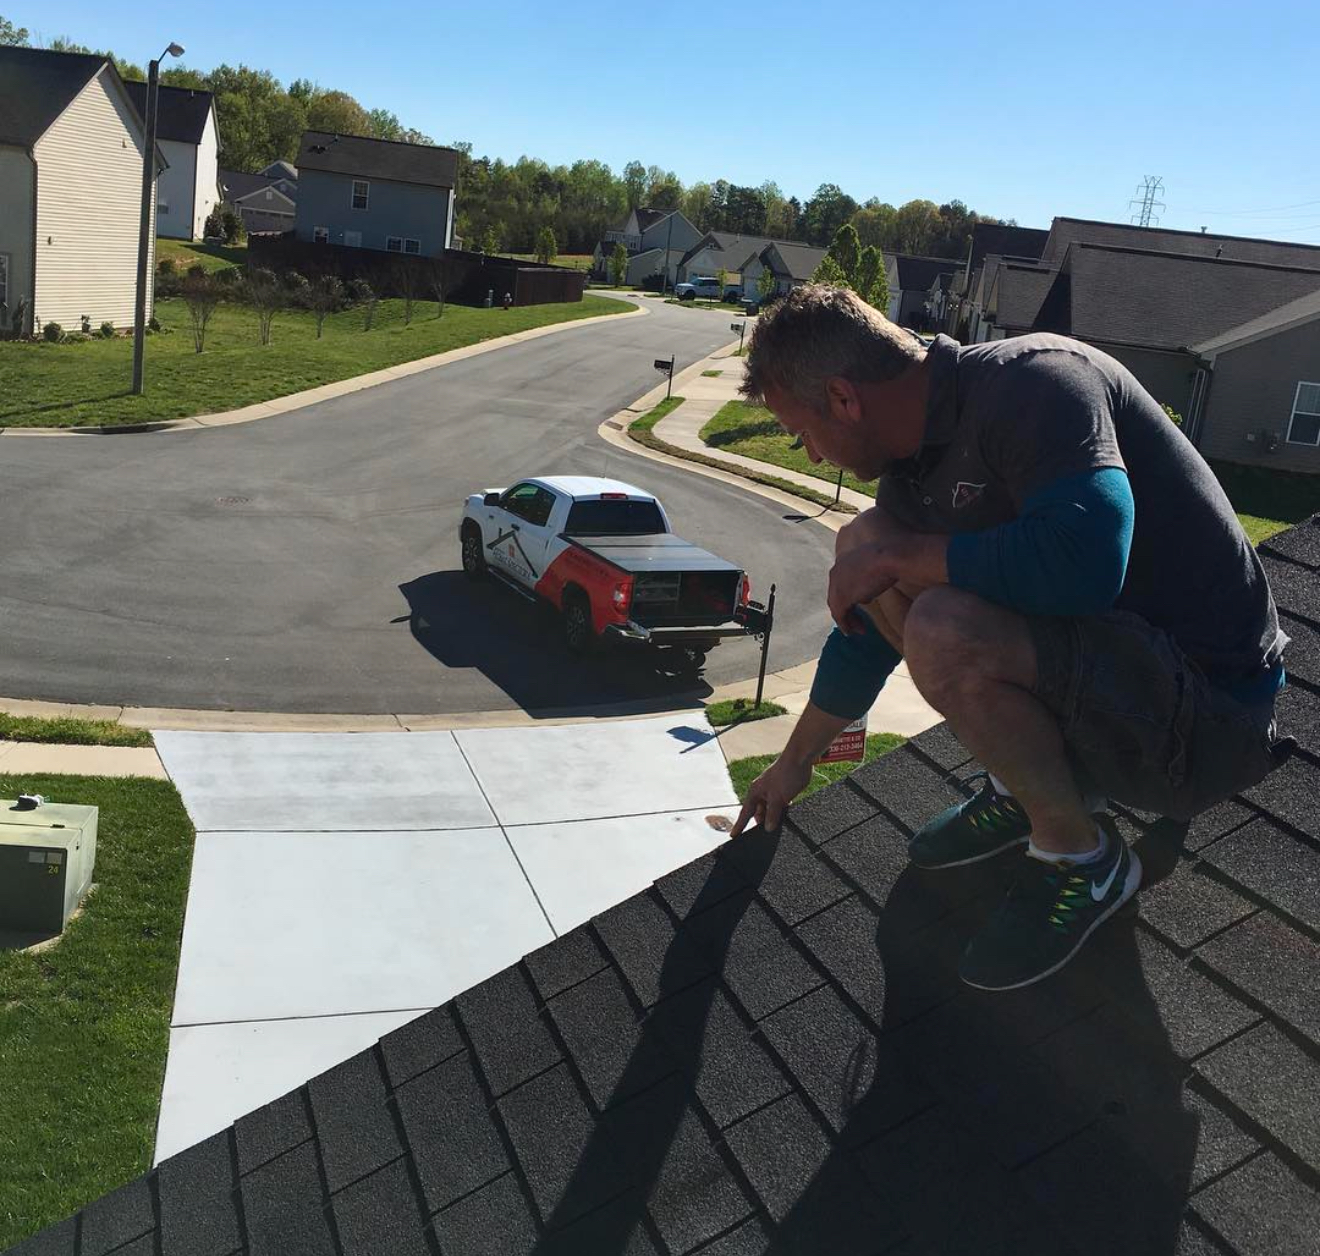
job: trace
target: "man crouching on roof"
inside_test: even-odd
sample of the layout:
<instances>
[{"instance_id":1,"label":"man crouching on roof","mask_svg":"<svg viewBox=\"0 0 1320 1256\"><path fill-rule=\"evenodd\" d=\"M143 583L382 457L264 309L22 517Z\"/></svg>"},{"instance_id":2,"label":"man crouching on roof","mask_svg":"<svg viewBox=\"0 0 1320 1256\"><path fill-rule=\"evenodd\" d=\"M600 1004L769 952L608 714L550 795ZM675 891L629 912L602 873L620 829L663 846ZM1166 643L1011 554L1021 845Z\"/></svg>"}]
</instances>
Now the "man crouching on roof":
<instances>
[{"instance_id":1,"label":"man crouching on roof","mask_svg":"<svg viewBox=\"0 0 1320 1256\"><path fill-rule=\"evenodd\" d=\"M998 991L1030 984L1063 967L1097 926L1137 892L1142 868L1106 812L1109 800L1183 820L1264 778L1280 755L1273 721L1285 643L1264 571L1218 482L1201 456L1124 366L1080 341L1043 333L965 347L942 335L928 348L847 290L808 284L761 317L749 344L743 395L768 407L814 462L828 461L878 483L876 506L840 531L827 596L835 626L821 653L810 701L780 757L751 786L733 835L753 820L771 830L808 782L814 762L842 729L869 709L897 662L987 772L978 795L930 820L910 840L910 860L925 870L953 867L1016 851L1021 869L1004 902L961 959L960 976L971 985Z\"/></svg>"}]
</instances>

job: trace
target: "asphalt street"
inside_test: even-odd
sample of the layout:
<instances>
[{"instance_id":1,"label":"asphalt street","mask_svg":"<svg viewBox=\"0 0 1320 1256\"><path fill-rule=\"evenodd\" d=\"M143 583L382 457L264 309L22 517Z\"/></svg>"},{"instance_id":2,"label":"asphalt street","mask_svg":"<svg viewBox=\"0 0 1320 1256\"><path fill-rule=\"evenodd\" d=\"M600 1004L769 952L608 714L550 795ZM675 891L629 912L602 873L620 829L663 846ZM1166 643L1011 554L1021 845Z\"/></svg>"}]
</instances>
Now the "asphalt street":
<instances>
[{"instance_id":1,"label":"asphalt street","mask_svg":"<svg viewBox=\"0 0 1320 1256\"><path fill-rule=\"evenodd\" d=\"M616 654L578 662L565 653L552 618L497 586L467 584L459 570L458 524L466 494L539 473L614 475L656 492L682 535L746 567L760 596L776 581L780 605L769 665L784 668L814 657L828 625L822 598L833 536L763 497L614 450L595 435L599 424L656 383L652 359L676 355L678 370L730 340L729 316L647 302L649 317L620 319L533 340L274 418L223 429L60 439L3 438L0 454L0 695L61 701L251 711L415 714L508 709L582 708L673 695L693 688ZM714 685L756 674L756 643L741 639L712 651L704 679Z\"/></svg>"}]
</instances>

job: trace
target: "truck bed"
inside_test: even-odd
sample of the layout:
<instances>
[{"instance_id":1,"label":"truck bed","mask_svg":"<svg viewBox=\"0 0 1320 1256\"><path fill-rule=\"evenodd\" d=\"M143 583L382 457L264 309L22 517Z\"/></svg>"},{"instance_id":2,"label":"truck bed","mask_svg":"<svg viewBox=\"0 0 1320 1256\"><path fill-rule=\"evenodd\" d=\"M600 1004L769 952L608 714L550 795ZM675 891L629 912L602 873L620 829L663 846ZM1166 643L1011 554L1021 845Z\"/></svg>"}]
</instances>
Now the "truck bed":
<instances>
[{"instance_id":1,"label":"truck bed","mask_svg":"<svg viewBox=\"0 0 1320 1256\"><path fill-rule=\"evenodd\" d=\"M740 573L739 567L671 533L639 536L575 536L568 539L626 572L634 573L698 571Z\"/></svg>"}]
</instances>

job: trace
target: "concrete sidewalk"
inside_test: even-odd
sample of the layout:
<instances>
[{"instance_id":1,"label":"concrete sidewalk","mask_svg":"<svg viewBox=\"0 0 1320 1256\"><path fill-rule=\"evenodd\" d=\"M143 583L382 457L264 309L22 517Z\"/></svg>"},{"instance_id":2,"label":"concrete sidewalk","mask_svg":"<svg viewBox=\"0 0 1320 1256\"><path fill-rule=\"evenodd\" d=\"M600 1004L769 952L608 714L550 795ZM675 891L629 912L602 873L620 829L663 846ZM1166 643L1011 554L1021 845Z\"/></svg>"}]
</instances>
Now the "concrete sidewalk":
<instances>
[{"instance_id":1,"label":"concrete sidewalk","mask_svg":"<svg viewBox=\"0 0 1320 1256\"><path fill-rule=\"evenodd\" d=\"M150 747L136 748L13 742L0 739L0 774L60 774L113 777L147 777L168 780L168 775L155 749Z\"/></svg>"}]
</instances>

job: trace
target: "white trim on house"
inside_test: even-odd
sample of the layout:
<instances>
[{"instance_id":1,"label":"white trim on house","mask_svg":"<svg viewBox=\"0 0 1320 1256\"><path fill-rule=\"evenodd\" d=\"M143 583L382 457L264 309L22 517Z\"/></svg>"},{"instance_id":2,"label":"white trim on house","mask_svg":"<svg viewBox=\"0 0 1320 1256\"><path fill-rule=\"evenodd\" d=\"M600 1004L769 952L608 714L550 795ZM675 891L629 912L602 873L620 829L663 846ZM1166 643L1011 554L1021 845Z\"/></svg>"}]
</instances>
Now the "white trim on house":
<instances>
[{"instance_id":1,"label":"white trim on house","mask_svg":"<svg viewBox=\"0 0 1320 1256\"><path fill-rule=\"evenodd\" d=\"M403 252L408 255L421 255L421 244L420 240L412 238L405 238Z\"/></svg>"},{"instance_id":2,"label":"white trim on house","mask_svg":"<svg viewBox=\"0 0 1320 1256\"><path fill-rule=\"evenodd\" d=\"M367 211L369 207L370 181L363 179L353 179L351 183L350 208L356 211ZM357 202L360 195L363 203L358 206ZM358 190L360 186L363 190L361 194Z\"/></svg>"},{"instance_id":3,"label":"white trim on house","mask_svg":"<svg viewBox=\"0 0 1320 1256\"><path fill-rule=\"evenodd\" d=\"M1286 443L1313 446L1320 445L1320 382L1299 381L1296 390L1286 438ZM1293 429L1298 416L1316 420L1316 434L1312 440L1294 440ZM1314 393L1308 394L1308 409L1299 410L1303 388L1313 389Z\"/></svg>"},{"instance_id":4,"label":"white trim on house","mask_svg":"<svg viewBox=\"0 0 1320 1256\"><path fill-rule=\"evenodd\" d=\"M399 253L403 253L403 241L402 237L386 235L386 251L390 252Z\"/></svg>"},{"instance_id":5,"label":"white trim on house","mask_svg":"<svg viewBox=\"0 0 1320 1256\"><path fill-rule=\"evenodd\" d=\"M290 206L290 213L295 207L295 202L276 187L270 186L263 188L257 188L241 197L235 198L231 203L240 208L249 208L257 212L279 213L284 211L269 209L263 206L249 205L246 202L263 193L265 200L272 200L275 196Z\"/></svg>"}]
</instances>

